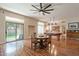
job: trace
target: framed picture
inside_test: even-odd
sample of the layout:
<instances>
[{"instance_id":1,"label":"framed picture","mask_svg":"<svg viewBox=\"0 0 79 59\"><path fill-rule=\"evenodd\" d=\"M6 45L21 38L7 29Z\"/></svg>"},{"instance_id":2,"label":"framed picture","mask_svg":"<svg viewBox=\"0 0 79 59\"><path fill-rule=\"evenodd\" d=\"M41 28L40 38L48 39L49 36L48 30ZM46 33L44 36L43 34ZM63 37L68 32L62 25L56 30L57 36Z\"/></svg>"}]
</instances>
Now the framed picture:
<instances>
[{"instance_id":1,"label":"framed picture","mask_svg":"<svg viewBox=\"0 0 79 59\"><path fill-rule=\"evenodd\" d=\"M77 22L71 22L73 23L69 23L68 26L69 29L78 29L79 27L79 23Z\"/></svg>"}]
</instances>

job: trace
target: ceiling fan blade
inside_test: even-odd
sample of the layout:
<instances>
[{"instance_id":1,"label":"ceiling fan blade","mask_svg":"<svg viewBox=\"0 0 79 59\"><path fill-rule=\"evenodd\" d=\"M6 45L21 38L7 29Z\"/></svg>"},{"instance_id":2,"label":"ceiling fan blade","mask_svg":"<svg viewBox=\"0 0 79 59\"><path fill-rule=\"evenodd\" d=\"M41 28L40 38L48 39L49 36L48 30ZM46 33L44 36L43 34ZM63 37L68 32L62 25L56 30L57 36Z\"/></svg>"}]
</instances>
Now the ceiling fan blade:
<instances>
[{"instance_id":1,"label":"ceiling fan blade","mask_svg":"<svg viewBox=\"0 0 79 59\"><path fill-rule=\"evenodd\" d=\"M44 8L44 10L51 6L51 4L50 4Z\"/></svg>"},{"instance_id":2,"label":"ceiling fan blade","mask_svg":"<svg viewBox=\"0 0 79 59\"><path fill-rule=\"evenodd\" d=\"M35 7L37 6L32 5L35 9L39 10L39 8Z\"/></svg>"},{"instance_id":3,"label":"ceiling fan blade","mask_svg":"<svg viewBox=\"0 0 79 59\"><path fill-rule=\"evenodd\" d=\"M44 11L42 14L45 15Z\"/></svg>"},{"instance_id":4,"label":"ceiling fan blade","mask_svg":"<svg viewBox=\"0 0 79 59\"><path fill-rule=\"evenodd\" d=\"M47 9L49 10L44 10L47 11L53 11L55 9Z\"/></svg>"},{"instance_id":5,"label":"ceiling fan blade","mask_svg":"<svg viewBox=\"0 0 79 59\"><path fill-rule=\"evenodd\" d=\"M42 3L40 3L40 9L42 9Z\"/></svg>"},{"instance_id":6,"label":"ceiling fan blade","mask_svg":"<svg viewBox=\"0 0 79 59\"><path fill-rule=\"evenodd\" d=\"M45 13L50 14L50 12L42 11Z\"/></svg>"}]
</instances>

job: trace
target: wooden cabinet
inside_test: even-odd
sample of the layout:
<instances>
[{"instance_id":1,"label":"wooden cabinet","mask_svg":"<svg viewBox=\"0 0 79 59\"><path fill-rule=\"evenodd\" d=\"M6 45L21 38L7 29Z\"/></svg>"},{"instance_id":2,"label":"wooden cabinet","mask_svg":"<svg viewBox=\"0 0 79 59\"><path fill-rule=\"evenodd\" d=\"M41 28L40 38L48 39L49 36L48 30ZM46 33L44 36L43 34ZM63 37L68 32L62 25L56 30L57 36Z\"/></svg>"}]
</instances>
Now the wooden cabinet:
<instances>
[{"instance_id":1,"label":"wooden cabinet","mask_svg":"<svg viewBox=\"0 0 79 59\"><path fill-rule=\"evenodd\" d=\"M67 37L72 38L79 38L79 30L72 30L74 31L70 30L72 31L68 30L67 33Z\"/></svg>"}]
</instances>

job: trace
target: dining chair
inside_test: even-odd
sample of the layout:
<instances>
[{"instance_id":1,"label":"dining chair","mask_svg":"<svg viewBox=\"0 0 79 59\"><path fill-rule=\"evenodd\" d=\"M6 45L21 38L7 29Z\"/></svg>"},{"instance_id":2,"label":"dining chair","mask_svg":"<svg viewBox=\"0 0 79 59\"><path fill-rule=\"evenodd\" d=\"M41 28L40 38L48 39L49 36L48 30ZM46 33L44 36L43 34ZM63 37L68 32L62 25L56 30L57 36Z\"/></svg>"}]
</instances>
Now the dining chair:
<instances>
[{"instance_id":1,"label":"dining chair","mask_svg":"<svg viewBox=\"0 0 79 59\"><path fill-rule=\"evenodd\" d=\"M39 42L36 38L36 35L38 34L34 33L31 35L31 49L35 49L34 50L38 48L39 46Z\"/></svg>"},{"instance_id":2,"label":"dining chair","mask_svg":"<svg viewBox=\"0 0 79 59\"><path fill-rule=\"evenodd\" d=\"M47 40L48 44L51 43L51 38L45 33L44 32L44 37L45 37L49 38Z\"/></svg>"},{"instance_id":3,"label":"dining chair","mask_svg":"<svg viewBox=\"0 0 79 59\"><path fill-rule=\"evenodd\" d=\"M51 43L51 38L45 33L44 32L44 37L49 38L45 40L44 39L44 44L48 49L50 47Z\"/></svg>"}]
</instances>

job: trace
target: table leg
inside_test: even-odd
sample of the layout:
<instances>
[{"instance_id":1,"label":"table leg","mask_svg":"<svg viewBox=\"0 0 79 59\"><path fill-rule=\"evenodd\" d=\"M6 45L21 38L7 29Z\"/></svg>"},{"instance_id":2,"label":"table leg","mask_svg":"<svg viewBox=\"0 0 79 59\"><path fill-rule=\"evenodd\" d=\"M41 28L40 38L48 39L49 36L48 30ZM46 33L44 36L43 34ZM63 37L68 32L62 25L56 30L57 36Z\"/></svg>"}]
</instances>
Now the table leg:
<instances>
[{"instance_id":1,"label":"table leg","mask_svg":"<svg viewBox=\"0 0 79 59\"><path fill-rule=\"evenodd\" d=\"M43 47L43 40L40 40L40 49L44 48Z\"/></svg>"},{"instance_id":2,"label":"table leg","mask_svg":"<svg viewBox=\"0 0 79 59\"><path fill-rule=\"evenodd\" d=\"M58 37L57 39L59 42L60 38L60 35L56 36Z\"/></svg>"}]
</instances>

